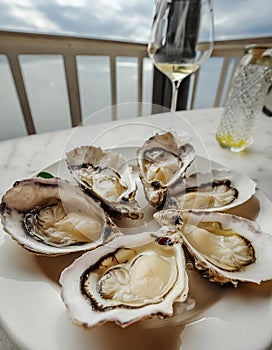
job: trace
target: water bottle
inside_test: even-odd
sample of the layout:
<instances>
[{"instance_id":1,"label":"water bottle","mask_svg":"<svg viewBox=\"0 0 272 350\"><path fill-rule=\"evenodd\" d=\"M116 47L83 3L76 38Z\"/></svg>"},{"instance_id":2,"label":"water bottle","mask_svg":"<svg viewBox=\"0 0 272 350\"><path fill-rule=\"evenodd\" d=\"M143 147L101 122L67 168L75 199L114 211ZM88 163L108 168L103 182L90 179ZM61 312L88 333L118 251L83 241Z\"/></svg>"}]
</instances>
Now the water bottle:
<instances>
[{"instance_id":1,"label":"water bottle","mask_svg":"<svg viewBox=\"0 0 272 350\"><path fill-rule=\"evenodd\" d=\"M272 80L272 47L259 46L254 44L246 46L244 50L244 54L235 71L233 76L221 119L216 132L216 139L221 146L235 152L241 151L252 144L254 140L254 132L257 116L262 110L265 98Z\"/></svg>"}]
</instances>

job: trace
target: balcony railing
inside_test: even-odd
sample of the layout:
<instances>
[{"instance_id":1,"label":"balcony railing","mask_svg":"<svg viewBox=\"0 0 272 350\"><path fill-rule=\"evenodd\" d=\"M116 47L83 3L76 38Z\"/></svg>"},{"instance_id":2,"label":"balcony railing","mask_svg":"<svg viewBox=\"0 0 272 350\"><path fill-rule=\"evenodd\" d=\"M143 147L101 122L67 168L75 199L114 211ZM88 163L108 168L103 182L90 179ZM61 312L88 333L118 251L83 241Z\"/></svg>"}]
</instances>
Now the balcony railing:
<instances>
[{"instance_id":1,"label":"balcony railing","mask_svg":"<svg viewBox=\"0 0 272 350\"><path fill-rule=\"evenodd\" d=\"M76 126L82 122L82 112L78 73L77 58L81 56L107 56L109 60L111 102L112 106L117 104L117 84L116 61L118 57L132 57L137 59L137 98L138 102L143 102L143 79L144 73L143 62L147 55L146 44L94 39L66 36L34 34L1 31L0 34L0 54L6 57L10 70L26 127L27 133L32 134L36 133L34 122L25 81L22 71L22 66L19 58L25 55L57 55L62 56L71 118L71 125ZM255 43L259 44L272 45L272 37L264 37L260 38L237 40L216 41L211 58L218 57L222 58L223 62L220 71L215 73L219 76L219 82L216 90L215 99L212 106L219 106L222 99L223 93L226 89L227 77L230 73L230 66L234 67L233 62L241 57L245 45ZM191 96L188 108L194 108L199 82L200 71L198 71L192 81ZM112 108L112 119L117 119L116 110Z\"/></svg>"}]
</instances>

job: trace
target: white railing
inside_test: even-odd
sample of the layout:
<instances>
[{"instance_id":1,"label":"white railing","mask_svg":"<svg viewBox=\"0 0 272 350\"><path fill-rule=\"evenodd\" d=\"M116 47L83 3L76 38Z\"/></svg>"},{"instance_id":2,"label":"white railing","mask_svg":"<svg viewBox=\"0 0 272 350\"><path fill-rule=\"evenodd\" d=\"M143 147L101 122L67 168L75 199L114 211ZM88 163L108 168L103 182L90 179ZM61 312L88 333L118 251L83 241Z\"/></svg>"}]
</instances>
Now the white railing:
<instances>
[{"instance_id":1,"label":"white railing","mask_svg":"<svg viewBox=\"0 0 272 350\"><path fill-rule=\"evenodd\" d=\"M62 56L66 81L72 126L76 126L82 122L82 113L78 75L77 57L84 56L109 56L111 100L111 105L117 105L116 57L133 57L137 59L137 96L138 102L143 102L143 61L147 56L146 44L84 38L78 37L21 33L0 31L0 55L6 56L9 66L28 134L33 134L37 132L33 120L33 118L19 57L25 55L58 55ZM259 44L272 45L272 37L252 38L250 39L218 41L215 43L212 57L219 57L223 58L223 62L221 71L216 73L220 76L213 106L219 106L225 86L227 74L229 74L230 63L233 58L237 60L242 56L244 45L255 43ZM190 101L189 108L195 108L195 98L198 87L199 77L200 72L197 72L193 80L192 96ZM116 119L116 110L112 108L112 120Z\"/></svg>"},{"instance_id":2,"label":"white railing","mask_svg":"<svg viewBox=\"0 0 272 350\"><path fill-rule=\"evenodd\" d=\"M121 42L74 37L64 36L33 34L8 32L0 32L0 54L5 55L8 61L20 103L26 126L28 133L32 134L36 132L33 120L19 58L20 55L61 55L63 58L71 117L73 126L77 126L82 120L76 57L86 55L104 55L110 57L111 101L112 105L116 105L116 57L120 56L133 57L137 57L138 61L138 100L141 101L142 93L143 58L147 56L146 49L146 45L126 42ZM117 116L113 114L113 120Z\"/></svg>"}]
</instances>

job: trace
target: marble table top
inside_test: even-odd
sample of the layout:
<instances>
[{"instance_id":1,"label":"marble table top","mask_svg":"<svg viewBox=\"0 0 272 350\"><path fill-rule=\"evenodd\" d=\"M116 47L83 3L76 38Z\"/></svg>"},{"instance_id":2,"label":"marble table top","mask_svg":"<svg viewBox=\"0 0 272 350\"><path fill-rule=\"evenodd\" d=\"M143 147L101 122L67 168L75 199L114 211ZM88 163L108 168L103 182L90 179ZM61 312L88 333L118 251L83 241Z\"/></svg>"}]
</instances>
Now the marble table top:
<instances>
[{"instance_id":1,"label":"marble table top","mask_svg":"<svg viewBox=\"0 0 272 350\"><path fill-rule=\"evenodd\" d=\"M185 111L179 112L173 117L167 114L157 115L128 120L105 123L24 137L0 142L0 171L1 175L0 190L1 196L17 180L32 176L42 169L64 157L66 151L80 145L94 143L104 147L113 147L131 144L141 144L143 139L155 131L169 129L193 143L198 154L219 163L228 168L245 174L256 181L259 189L272 201L272 194L271 178L272 170L272 118L260 116L257 124L255 141L249 149L240 153L233 153L220 147L215 138L216 128L222 113L222 108ZM16 345L11 342L7 336L4 329L0 329L0 349L6 350L17 349ZM0 314L0 323L2 318Z\"/></svg>"}]
</instances>

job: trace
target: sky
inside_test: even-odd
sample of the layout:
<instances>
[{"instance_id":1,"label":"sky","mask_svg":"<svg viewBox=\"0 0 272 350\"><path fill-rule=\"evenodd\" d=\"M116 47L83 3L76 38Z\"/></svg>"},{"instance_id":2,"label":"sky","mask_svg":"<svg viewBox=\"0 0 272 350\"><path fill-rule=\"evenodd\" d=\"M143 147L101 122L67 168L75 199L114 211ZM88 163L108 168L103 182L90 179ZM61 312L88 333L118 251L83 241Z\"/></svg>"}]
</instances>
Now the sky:
<instances>
[{"instance_id":1,"label":"sky","mask_svg":"<svg viewBox=\"0 0 272 350\"><path fill-rule=\"evenodd\" d=\"M5 30L23 31L47 33L75 35L100 38L108 38L128 41L147 42L153 13L154 0L0 0L0 29ZM271 16L272 12L272 0L214 0L215 28L215 39L246 37L259 36L272 34Z\"/></svg>"}]
</instances>

